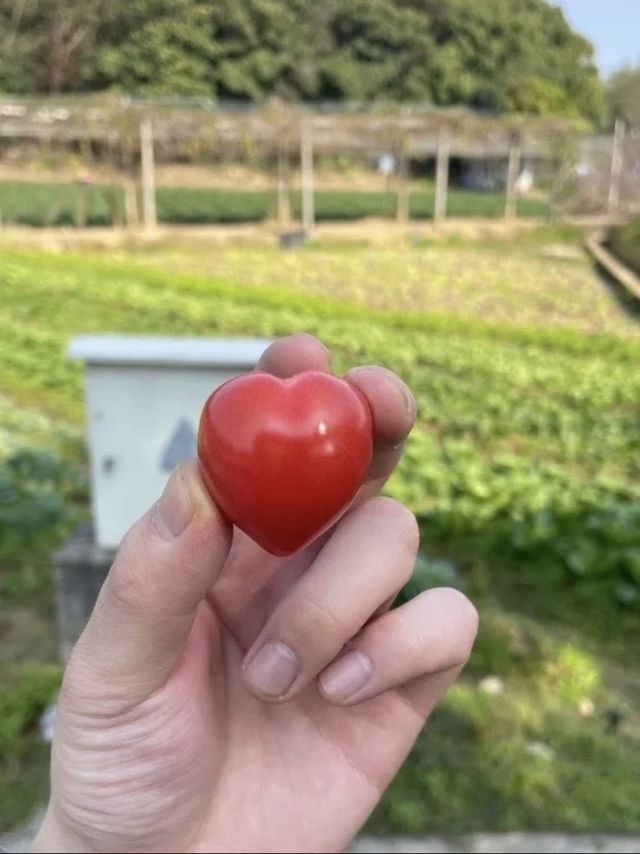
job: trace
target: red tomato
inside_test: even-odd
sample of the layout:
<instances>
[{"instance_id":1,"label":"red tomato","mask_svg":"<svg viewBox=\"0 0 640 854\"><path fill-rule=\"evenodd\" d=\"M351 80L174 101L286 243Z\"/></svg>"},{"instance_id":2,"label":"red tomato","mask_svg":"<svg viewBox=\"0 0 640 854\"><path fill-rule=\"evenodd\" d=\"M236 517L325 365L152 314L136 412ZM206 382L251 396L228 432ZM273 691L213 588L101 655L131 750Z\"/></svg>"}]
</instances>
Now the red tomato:
<instances>
[{"instance_id":1,"label":"red tomato","mask_svg":"<svg viewBox=\"0 0 640 854\"><path fill-rule=\"evenodd\" d=\"M270 553L284 557L307 545L339 518L353 500L366 475L372 456L372 425L370 409L363 395L345 381L327 373L309 371L284 380L265 373L251 373L232 379L215 390L203 407L198 436L198 453L205 483L221 511L239 528Z\"/></svg>"}]
</instances>

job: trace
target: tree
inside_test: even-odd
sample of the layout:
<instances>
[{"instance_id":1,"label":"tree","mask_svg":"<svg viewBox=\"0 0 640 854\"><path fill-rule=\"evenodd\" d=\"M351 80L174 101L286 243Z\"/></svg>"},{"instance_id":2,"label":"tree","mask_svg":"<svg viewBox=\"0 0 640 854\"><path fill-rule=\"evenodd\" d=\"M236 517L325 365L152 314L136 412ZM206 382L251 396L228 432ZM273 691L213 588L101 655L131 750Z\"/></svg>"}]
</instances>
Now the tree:
<instances>
[{"instance_id":1,"label":"tree","mask_svg":"<svg viewBox=\"0 0 640 854\"><path fill-rule=\"evenodd\" d=\"M36 86L29 65L29 59L34 53L35 49L33 39L24 23L29 20L34 0L0 0L0 91L6 91L20 93L31 91Z\"/></svg>"},{"instance_id":2,"label":"tree","mask_svg":"<svg viewBox=\"0 0 640 854\"><path fill-rule=\"evenodd\" d=\"M216 94L223 99L262 100L274 94L286 99L311 98L317 89L316 54L324 37L323 26L314 27L314 16L317 11L321 18L324 4L321 0L315 5L309 0L220 0L211 7L211 35L214 53L213 70Z\"/></svg>"},{"instance_id":3,"label":"tree","mask_svg":"<svg viewBox=\"0 0 640 854\"><path fill-rule=\"evenodd\" d=\"M83 88L81 69L84 57L93 49L100 26L111 18L111 5L108 0L11 0L0 0L0 87L13 91L43 91L55 94L67 89Z\"/></svg>"},{"instance_id":4,"label":"tree","mask_svg":"<svg viewBox=\"0 0 640 854\"><path fill-rule=\"evenodd\" d=\"M213 48L210 35L210 3L204 0L118 0L111 22L102 31L101 47L94 59L91 83L94 88L114 88L133 94L158 95L206 96L212 93L212 70Z\"/></svg>"},{"instance_id":5,"label":"tree","mask_svg":"<svg viewBox=\"0 0 640 854\"><path fill-rule=\"evenodd\" d=\"M8 36L0 37L0 85L15 91L113 88L135 94L196 95L261 102L273 95L292 100L391 100L584 117L597 123L603 113L603 94L589 43L570 29L561 11L544 0L275 0L57 0L0 0L0 23Z\"/></svg>"},{"instance_id":6,"label":"tree","mask_svg":"<svg viewBox=\"0 0 640 854\"><path fill-rule=\"evenodd\" d=\"M613 119L620 118L626 120L631 126L640 127L640 66L633 67L629 66L614 73L608 82L606 90L609 109Z\"/></svg>"},{"instance_id":7,"label":"tree","mask_svg":"<svg viewBox=\"0 0 640 854\"><path fill-rule=\"evenodd\" d=\"M604 106L602 89L593 59L593 48L587 40L571 31L561 11L542 0L461 0L427 0L436 46L434 81L434 100L439 104L466 103L479 108L585 117L596 122L600 121Z\"/></svg>"}]
</instances>

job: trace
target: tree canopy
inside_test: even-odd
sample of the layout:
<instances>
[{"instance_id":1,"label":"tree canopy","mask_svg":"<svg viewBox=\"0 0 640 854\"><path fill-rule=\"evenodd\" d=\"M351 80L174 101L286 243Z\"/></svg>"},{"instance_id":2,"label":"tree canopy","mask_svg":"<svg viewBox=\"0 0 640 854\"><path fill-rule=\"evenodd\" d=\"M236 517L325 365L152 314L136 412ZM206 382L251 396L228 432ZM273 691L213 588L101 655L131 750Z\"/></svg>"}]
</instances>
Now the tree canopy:
<instances>
[{"instance_id":1,"label":"tree canopy","mask_svg":"<svg viewBox=\"0 0 640 854\"><path fill-rule=\"evenodd\" d=\"M598 121L603 113L603 94L590 43L570 29L561 10L542 0L262 0L0 0L0 92L33 93L113 89L141 95L187 95L259 101L275 96L290 100L395 100L578 117Z\"/></svg>"},{"instance_id":2,"label":"tree canopy","mask_svg":"<svg viewBox=\"0 0 640 854\"><path fill-rule=\"evenodd\" d=\"M617 72L607 81L607 97L610 110L613 118L622 118L632 126L640 128L640 66L623 68Z\"/></svg>"}]
</instances>

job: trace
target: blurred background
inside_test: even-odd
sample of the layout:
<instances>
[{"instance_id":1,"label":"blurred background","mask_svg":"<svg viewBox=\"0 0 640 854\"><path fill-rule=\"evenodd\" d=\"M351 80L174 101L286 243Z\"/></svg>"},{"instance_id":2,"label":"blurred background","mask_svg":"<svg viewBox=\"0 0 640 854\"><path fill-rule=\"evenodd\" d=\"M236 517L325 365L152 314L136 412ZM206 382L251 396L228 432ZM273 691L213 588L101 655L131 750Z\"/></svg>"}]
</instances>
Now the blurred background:
<instances>
[{"instance_id":1,"label":"blurred background","mask_svg":"<svg viewBox=\"0 0 640 854\"><path fill-rule=\"evenodd\" d=\"M0 834L28 825L46 802L50 717L62 670L53 573L54 557L90 514L91 477L83 364L67 359L67 344L80 333L268 338L300 330L316 334L331 349L337 373L356 363L382 363L400 374L416 393L420 412L403 463L386 490L416 512L422 532L422 554L403 598L433 584L457 585L475 601L481 613L481 630L470 664L427 728L365 830L371 834L420 836L485 831L640 832L640 322L640 4L635 0L341 0L0 0Z\"/></svg>"}]
</instances>

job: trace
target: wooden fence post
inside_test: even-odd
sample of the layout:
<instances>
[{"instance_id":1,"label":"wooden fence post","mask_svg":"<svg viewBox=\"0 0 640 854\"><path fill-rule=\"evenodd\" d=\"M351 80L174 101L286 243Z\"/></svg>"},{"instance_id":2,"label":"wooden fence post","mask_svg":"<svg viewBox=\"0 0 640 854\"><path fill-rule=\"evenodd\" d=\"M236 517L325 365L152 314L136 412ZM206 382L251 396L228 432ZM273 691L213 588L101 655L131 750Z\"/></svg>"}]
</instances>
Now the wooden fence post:
<instances>
[{"instance_id":1,"label":"wooden fence post","mask_svg":"<svg viewBox=\"0 0 640 854\"><path fill-rule=\"evenodd\" d=\"M277 214L280 226L286 227L290 223L291 217L290 195L288 177L289 179L288 146L285 136L281 136L278 147L278 165Z\"/></svg>"},{"instance_id":2,"label":"wooden fence post","mask_svg":"<svg viewBox=\"0 0 640 854\"><path fill-rule=\"evenodd\" d=\"M310 123L306 120L302 121L300 147L301 169L302 218L303 229L310 235L315 225L314 194L313 171L313 143Z\"/></svg>"},{"instance_id":3,"label":"wooden fence post","mask_svg":"<svg viewBox=\"0 0 640 854\"><path fill-rule=\"evenodd\" d=\"M610 176L608 194L607 213L611 215L617 211L620 201L621 180L622 176L624 157L624 148L625 126L623 120L616 118L612 143L612 154Z\"/></svg>"},{"instance_id":4,"label":"wooden fence post","mask_svg":"<svg viewBox=\"0 0 640 854\"><path fill-rule=\"evenodd\" d=\"M140 124L140 141L143 208L143 219L145 230L149 232L154 230L157 224L156 209L154 163L153 136L152 122L150 117L144 117Z\"/></svg>"},{"instance_id":5,"label":"wooden fence post","mask_svg":"<svg viewBox=\"0 0 640 854\"><path fill-rule=\"evenodd\" d=\"M398 172L397 195L396 219L399 224L408 224L410 216L409 167L407 153L407 140L403 138L400 148L398 159Z\"/></svg>"},{"instance_id":6,"label":"wooden fence post","mask_svg":"<svg viewBox=\"0 0 640 854\"><path fill-rule=\"evenodd\" d=\"M447 203L449 171L450 142L448 128L442 127L438 131L438 136L436 160L436 179L433 218L436 223L445 219L447 212Z\"/></svg>"},{"instance_id":7,"label":"wooden fence post","mask_svg":"<svg viewBox=\"0 0 640 854\"><path fill-rule=\"evenodd\" d=\"M136 183L134 179L128 176L124 178L122 183L124 198L124 207L125 225L129 228L139 225L138 201Z\"/></svg>"},{"instance_id":8,"label":"wooden fence post","mask_svg":"<svg viewBox=\"0 0 640 854\"><path fill-rule=\"evenodd\" d=\"M521 152L521 139L518 131L514 131L510 134L509 141L505 207L505 211L504 215L506 219L514 219L517 215L517 180L520 168Z\"/></svg>"}]
</instances>

